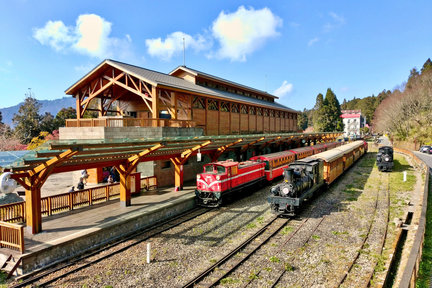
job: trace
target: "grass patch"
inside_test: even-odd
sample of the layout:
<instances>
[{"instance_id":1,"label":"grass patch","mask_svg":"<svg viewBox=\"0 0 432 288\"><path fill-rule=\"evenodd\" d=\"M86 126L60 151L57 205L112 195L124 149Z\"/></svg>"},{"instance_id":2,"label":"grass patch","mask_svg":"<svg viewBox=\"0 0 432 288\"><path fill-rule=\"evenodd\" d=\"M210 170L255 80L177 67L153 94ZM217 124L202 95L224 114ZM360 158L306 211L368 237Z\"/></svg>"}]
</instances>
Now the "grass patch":
<instances>
[{"instance_id":1,"label":"grass patch","mask_svg":"<svg viewBox=\"0 0 432 288\"><path fill-rule=\"evenodd\" d=\"M332 231L332 234L336 236L342 235L346 235L350 234L346 231Z\"/></svg>"},{"instance_id":2,"label":"grass patch","mask_svg":"<svg viewBox=\"0 0 432 288\"><path fill-rule=\"evenodd\" d=\"M294 267L290 264L289 263L285 263L284 267L285 265L285 271L294 271Z\"/></svg>"},{"instance_id":3,"label":"grass patch","mask_svg":"<svg viewBox=\"0 0 432 288\"><path fill-rule=\"evenodd\" d=\"M280 259L275 256L272 256L268 259L272 262L275 263L279 263L280 261Z\"/></svg>"},{"instance_id":4,"label":"grass patch","mask_svg":"<svg viewBox=\"0 0 432 288\"><path fill-rule=\"evenodd\" d=\"M255 280L260 279L258 275L256 273L252 272L252 274L251 272L248 278L251 280Z\"/></svg>"},{"instance_id":5,"label":"grass patch","mask_svg":"<svg viewBox=\"0 0 432 288\"><path fill-rule=\"evenodd\" d=\"M283 235L286 235L293 231L293 227L289 226L287 226L283 228L280 233Z\"/></svg>"},{"instance_id":6,"label":"grass patch","mask_svg":"<svg viewBox=\"0 0 432 288\"><path fill-rule=\"evenodd\" d=\"M235 284L241 282L239 281L241 280L230 277L228 277L223 279L219 282L223 285L230 284Z\"/></svg>"},{"instance_id":7,"label":"grass patch","mask_svg":"<svg viewBox=\"0 0 432 288\"><path fill-rule=\"evenodd\" d=\"M412 191L416 182L416 177L414 173L414 169L410 166L406 159L401 155L395 154L394 161L394 166L393 171L390 175L390 189L394 191ZM407 173L407 180L405 183L403 180L403 173L405 170Z\"/></svg>"},{"instance_id":8,"label":"grass patch","mask_svg":"<svg viewBox=\"0 0 432 288\"><path fill-rule=\"evenodd\" d=\"M312 235L312 238L315 240L319 240L320 238L320 236L316 235Z\"/></svg>"},{"instance_id":9,"label":"grass patch","mask_svg":"<svg viewBox=\"0 0 432 288\"><path fill-rule=\"evenodd\" d=\"M254 223L250 223L246 225L247 230L248 229L251 229L256 228L256 224Z\"/></svg>"}]
</instances>

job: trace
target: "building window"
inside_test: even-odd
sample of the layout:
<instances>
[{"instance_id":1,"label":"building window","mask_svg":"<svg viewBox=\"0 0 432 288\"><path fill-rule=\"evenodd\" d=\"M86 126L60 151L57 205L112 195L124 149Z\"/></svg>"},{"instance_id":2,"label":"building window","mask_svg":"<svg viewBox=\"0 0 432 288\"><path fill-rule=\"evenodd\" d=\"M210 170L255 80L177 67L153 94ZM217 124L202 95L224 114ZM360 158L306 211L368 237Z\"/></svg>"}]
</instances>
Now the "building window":
<instances>
[{"instance_id":1,"label":"building window","mask_svg":"<svg viewBox=\"0 0 432 288\"><path fill-rule=\"evenodd\" d=\"M233 103L231 107L231 112L234 113L239 113L240 107L239 109L239 104L235 104Z\"/></svg>"},{"instance_id":2,"label":"building window","mask_svg":"<svg viewBox=\"0 0 432 288\"><path fill-rule=\"evenodd\" d=\"M210 99L208 101L208 110L217 111L219 110L218 103L218 101Z\"/></svg>"},{"instance_id":3,"label":"building window","mask_svg":"<svg viewBox=\"0 0 432 288\"><path fill-rule=\"evenodd\" d=\"M263 109L261 108L257 108L257 114L258 116L262 116L263 114Z\"/></svg>"},{"instance_id":4,"label":"building window","mask_svg":"<svg viewBox=\"0 0 432 288\"><path fill-rule=\"evenodd\" d=\"M263 109L263 116L268 117L269 116L269 112L268 109Z\"/></svg>"},{"instance_id":5,"label":"building window","mask_svg":"<svg viewBox=\"0 0 432 288\"><path fill-rule=\"evenodd\" d=\"M252 106L250 107L249 108L249 114L252 115L256 115L256 108Z\"/></svg>"},{"instance_id":6,"label":"building window","mask_svg":"<svg viewBox=\"0 0 432 288\"><path fill-rule=\"evenodd\" d=\"M193 103L192 107L195 109L205 109L205 99L201 97L196 97L193 99Z\"/></svg>"},{"instance_id":7,"label":"building window","mask_svg":"<svg viewBox=\"0 0 432 288\"><path fill-rule=\"evenodd\" d=\"M220 105L221 105L220 107L220 111L223 112L230 112L229 105L229 103L225 102L221 102Z\"/></svg>"},{"instance_id":8,"label":"building window","mask_svg":"<svg viewBox=\"0 0 432 288\"><path fill-rule=\"evenodd\" d=\"M241 114L248 114L247 106L245 105L241 105Z\"/></svg>"}]
</instances>

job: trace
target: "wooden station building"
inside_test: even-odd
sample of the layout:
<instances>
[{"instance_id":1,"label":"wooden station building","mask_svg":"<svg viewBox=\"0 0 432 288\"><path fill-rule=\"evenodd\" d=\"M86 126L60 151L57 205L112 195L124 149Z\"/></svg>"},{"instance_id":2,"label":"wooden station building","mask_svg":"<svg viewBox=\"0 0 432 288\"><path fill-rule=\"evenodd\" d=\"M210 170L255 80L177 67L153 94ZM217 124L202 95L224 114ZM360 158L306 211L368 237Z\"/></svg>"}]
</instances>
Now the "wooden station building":
<instances>
[{"instance_id":1,"label":"wooden station building","mask_svg":"<svg viewBox=\"0 0 432 288\"><path fill-rule=\"evenodd\" d=\"M177 127L195 127L202 128L204 135L217 135L286 132L296 132L298 112L276 102L277 97L268 93L183 66L179 66L168 74L158 72L111 60L105 60L89 73L69 88L65 93L76 98L77 119L68 121L66 127L101 126L106 126ZM97 111L99 116L97 121L90 122L83 118L85 111ZM120 117L123 121L118 121Z\"/></svg>"}]
</instances>

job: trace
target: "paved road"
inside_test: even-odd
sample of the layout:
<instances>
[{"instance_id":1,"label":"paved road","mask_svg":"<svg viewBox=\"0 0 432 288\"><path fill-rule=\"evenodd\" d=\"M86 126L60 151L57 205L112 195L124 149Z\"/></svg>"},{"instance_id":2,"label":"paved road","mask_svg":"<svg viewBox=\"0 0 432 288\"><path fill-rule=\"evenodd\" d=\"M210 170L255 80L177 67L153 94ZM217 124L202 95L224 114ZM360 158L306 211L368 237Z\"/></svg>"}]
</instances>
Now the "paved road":
<instances>
[{"instance_id":1,"label":"paved road","mask_svg":"<svg viewBox=\"0 0 432 288\"><path fill-rule=\"evenodd\" d=\"M432 154L420 153L422 152L415 151L414 154L419 158L425 162L429 167L432 167Z\"/></svg>"}]
</instances>

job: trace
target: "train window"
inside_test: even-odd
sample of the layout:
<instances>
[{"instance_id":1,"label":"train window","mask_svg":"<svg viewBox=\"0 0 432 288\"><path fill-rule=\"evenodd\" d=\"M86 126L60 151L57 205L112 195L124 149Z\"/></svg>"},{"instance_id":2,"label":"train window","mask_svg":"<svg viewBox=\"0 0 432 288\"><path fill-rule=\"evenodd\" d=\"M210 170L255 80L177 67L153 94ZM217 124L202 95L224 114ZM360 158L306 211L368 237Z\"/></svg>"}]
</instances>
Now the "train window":
<instances>
[{"instance_id":1,"label":"train window","mask_svg":"<svg viewBox=\"0 0 432 288\"><path fill-rule=\"evenodd\" d=\"M269 170L269 165L270 167L269 162L270 161L265 161L266 166L265 164L265 170Z\"/></svg>"},{"instance_id":2,"label":"train window","mask_svg":"<svg viewBox=\"0 0 432 288\"><path fill-rule=\"evenodd\" d=\"M238 173L237 168L238 167L234 166L232 167L231 168L231 174L232 176L237 175L237 171Z\"/></svg>"},{"instance_id":3,"label":"train window","mask_svg":"<svg viewBox=\"0 0 432 288\"><path fill-rule=\"evenodd\" d=\"M226 170L225 167L221 166L216 166L217 170L217 174L225 174Z\"/></svg>"},{"instance_id":4,"label":"train window","mask_svg":"<svg viewBox=\"0 0 432 288\"><path fill-rule=\"evenodd\" d=\"M214 165L207 165L209 166L205 166L205 172L210 173L212 173L214 169L213 166Z\"/></svg>"}]
</instances>

